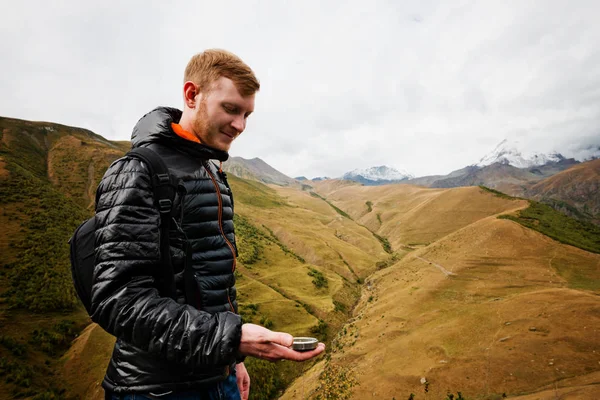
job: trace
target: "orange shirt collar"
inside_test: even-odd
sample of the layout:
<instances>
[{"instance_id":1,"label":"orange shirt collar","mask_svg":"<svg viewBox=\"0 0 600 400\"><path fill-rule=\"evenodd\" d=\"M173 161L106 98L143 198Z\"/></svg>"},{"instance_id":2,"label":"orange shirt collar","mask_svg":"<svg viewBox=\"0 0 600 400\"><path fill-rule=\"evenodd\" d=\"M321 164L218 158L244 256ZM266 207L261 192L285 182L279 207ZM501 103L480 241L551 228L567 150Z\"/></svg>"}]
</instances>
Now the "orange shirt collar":
<instances>
[{"instance_id":1,"label":"orange shirt collar","mask_svg":"<svg viewBox=\"0 0 600 400\"><path fill-rule=\"evenodd\" d=\"M182 128L180 124L172 123L171 126L174 132L179 136L187 140L192 141L197 143L201 143L201 142L197 136L190 132Z\"/></svg>"}]
</instances>

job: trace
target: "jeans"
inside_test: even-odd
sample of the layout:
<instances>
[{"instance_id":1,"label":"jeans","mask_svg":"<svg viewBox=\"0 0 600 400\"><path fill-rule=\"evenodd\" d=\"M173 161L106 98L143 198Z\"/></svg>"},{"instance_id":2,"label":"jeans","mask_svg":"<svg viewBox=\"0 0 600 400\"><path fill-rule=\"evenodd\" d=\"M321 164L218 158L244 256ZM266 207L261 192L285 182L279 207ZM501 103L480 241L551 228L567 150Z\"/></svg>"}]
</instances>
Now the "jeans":
<instances>
[{"instance_id":1,"label":"jeans","mask_svg":"<svg viewBox=\"0 0 600 400\"><path fill-rule=\"evenodd\" d=\"M162 395L160 394L120 394L106 393L106 399L115 400L240 400L240 396L235 373L231 373L226 380L225 380L205 389L198 391L178 392L174 392Z\"/></svg>"}]
</instances>

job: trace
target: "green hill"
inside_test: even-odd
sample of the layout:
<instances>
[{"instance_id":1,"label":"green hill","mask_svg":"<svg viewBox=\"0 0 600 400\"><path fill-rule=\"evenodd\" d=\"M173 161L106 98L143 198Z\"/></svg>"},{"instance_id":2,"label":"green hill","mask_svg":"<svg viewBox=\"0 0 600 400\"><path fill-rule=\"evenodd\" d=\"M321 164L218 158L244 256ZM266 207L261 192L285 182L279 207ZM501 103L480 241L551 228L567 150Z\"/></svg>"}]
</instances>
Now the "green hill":
<instances>
[{"instance_id":1,"label":"green hill","mask_svg":"<svg viewBox=\"0 0 600 400\"><path fill-rule=\"evenodd\" d=\"M0 223L4 228L0 237L0 365L0 397L5 398L64 393L64 388L55 379L56 359L69 348L72 339L89 323L87 315L82 311L74 292L69 267L68 239L79 223L91 215L92 193L102 174L112 160L126 151L126 143L112 143L89 131L56 124L0 118Z\"/></svg>"}]
</instances>

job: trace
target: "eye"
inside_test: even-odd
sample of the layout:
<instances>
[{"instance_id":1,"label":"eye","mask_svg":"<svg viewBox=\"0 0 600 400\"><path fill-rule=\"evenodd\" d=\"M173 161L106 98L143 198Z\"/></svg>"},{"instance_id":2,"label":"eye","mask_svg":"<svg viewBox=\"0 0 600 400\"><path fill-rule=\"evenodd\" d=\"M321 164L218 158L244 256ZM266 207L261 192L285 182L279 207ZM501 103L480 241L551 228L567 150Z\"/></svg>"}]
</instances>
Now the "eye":
<instances>
[{"instance_id":1,"label":"eye","mask_svg":"<svg viewBox=\"0 0 600 400\"><path fill-rule=\"evenodd\" d=\"M226 112L230 114L235 114L238 112L237 107L227 104L226 104L222 106Z\"/></svg>"}]
</instances>

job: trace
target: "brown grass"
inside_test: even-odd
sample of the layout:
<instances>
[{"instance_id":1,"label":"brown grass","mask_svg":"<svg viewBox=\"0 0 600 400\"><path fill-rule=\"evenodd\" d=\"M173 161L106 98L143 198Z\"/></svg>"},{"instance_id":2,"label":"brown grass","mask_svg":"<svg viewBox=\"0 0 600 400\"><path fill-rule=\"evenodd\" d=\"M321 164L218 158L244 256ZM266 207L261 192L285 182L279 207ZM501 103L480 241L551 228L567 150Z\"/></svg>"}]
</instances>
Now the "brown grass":
<instances>
[{"instance_id":1,"label":"brown grass","mask_svg":"<svg viewBox=\"0 0 600 400\"><path fill-rule=\"evenodd\" d=\"M558 384L547 385L548 387L536 393L513 397L510 399L519 400L583 400L596 399L600 398L600 372L594 372L587 375L566 379L561 382L560 388Z\"/></svg>"},{"instance_id":2,"label":"brown grass","mask_svg":"<svg viewBox=\"0 0 600 400\"><path fill-rule=\"evenodd\" d=\"M376 262L388 257L379 243L368 230L339 215L327 204L323 200L313 197L309 193L290 188L272 186L276 193L287 201L291 207L281 208L263 209L242 205L237 209L241 214L251 216L255 224L268 226L285 245L304 258L307 262L325 268L338 274L353 282L356 278L344 262L348 263L358 276L365 277L374 271Z\"/></svg>"},{"instance_id":3,"label":"brown grass","mask_svg":"<svg viewBox=\"0 0 600 400\"><path fill-rule=\"evenodd\" d=\"M597 344L600 337L600 301L595 293L569 289L567 279L554 268L556 258L575 261L579 269L600 270L600 256L559 243L510 221L487 217L458 229L433 243L410 254L394 266L373 275L368 281L354 319L346 325L346 334L341 333L337 340L342 346L332 354L332 361L355 367L361 384L354 389L354 398L406 398L413 392L418 398L443 398L448 391L460 391L469 399L498 398L504 393L511 395L535 392L553 384L559 389L572 384L567 379L587 375L600 370ZM299 390L299 380L286 393L284 398L292 398ZM447 276L430 262L439 264L457 275ZM420 380L423 376L430 382L427 395ZM580 390L587 394L597 390L590 386ZM477 201L478 192L471 192L471 198ZM498 210L492 205L486 212Z\"/></svg>"},{"instance_id":4,"label":"brown grass","mask_svg":"<svg viewBox=\"0 0 600 400\"><path fill-rule=\"evenodd\" d=\"M69 389L68 394L75 398L98 400L104 399L104 391L101 386L105 371L112 352L115 339L96 324L90 324L74 342L72 346L66 354L61 359L63 366L61 375Z\"/></svg>"},{"instance_id":5,"label":"brown grass","mask_svg":"<svg viewBox=\"0 0 600 400\"><path fill-rule=\"evenodd\" d=\"M373 231L389 239L394 249L407 245L426 245L443 237L482 218L515 209L526 207L528 203L522 200L510 200L490 195L477 187L465 187L449 189L432 189L408 185L390 185L374 187L347 185L336 186L330 183L324 194L330 201L349 214L356 220ZM366 201L372 202L372 211L368 212ZM323 186L317 186L316 190L321 190ZM382 224L378 219L379 213Z\"/></svg>"}]
</instances>

